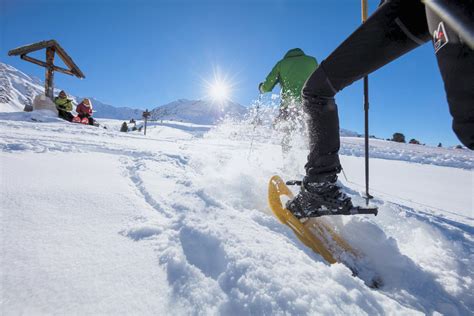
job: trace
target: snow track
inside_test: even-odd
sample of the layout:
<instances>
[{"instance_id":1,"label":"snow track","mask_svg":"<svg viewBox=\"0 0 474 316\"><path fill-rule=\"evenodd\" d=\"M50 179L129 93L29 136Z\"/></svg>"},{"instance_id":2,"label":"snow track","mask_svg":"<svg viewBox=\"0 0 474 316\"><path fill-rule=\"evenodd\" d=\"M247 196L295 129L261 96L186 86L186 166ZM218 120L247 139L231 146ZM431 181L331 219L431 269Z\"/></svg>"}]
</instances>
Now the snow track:
<instances>
[{"instance_id":1,"label":"snow track","mask_svg":"<svg viewBox=\"0 0 474 316\"><path fill-rule=\"evenodd\" d=\"M374 202L381 209L378 217L327 218L352 245L366 254L366 267L383 276L384 286L378 291L371 290L343 264L327 265L321 258L302 245L288 228L282 225L271 215L266 203L267 180L276 172L287 178L299 177L305 156L304 150L297 150L292 168L283 173L280 148L265 131L258 131L253 150L249 155L250 140L233 125L223 125L206 133L207 127L169 122L150 126L147 137L133 133L117 133L121 122L108 121L109 130L71 124L39 116L45 123L30 122L31 114L12 114L0 115L0 146L2 225L2 314L49 314L53 313L106 314L254 315L267 314L431 314L468 315L474 312L473 280L474 236L472 205L472 171L465 167L474 160L470 152L452 150L441 153L424 148L409 152L411 146L389 148L391 143L379 143L373 148L379 157L392 157L377 160L374 174L382 174L374 183L374 190L392 193L395 183L407 180L402 170L394 176L389 171L402 168L410 170L412 182L421 182L423 187L417 194L425 206L421 206L409 189L399 191L398 196L378 195ZM363 203L358 191L363 177L358 169L363 160L355 155L342 158L350 182L343 181L356 203ZM424 181L427 171L447 187L463 183L450 204L448 192L439 192L440 184ZM358 139L347 138L343 141L355 153L361 146ZM393 160L397 151L402 151L398 157L412 157L407 161ZM382 181L384 172L390 173L390 181Z\"/></svg>"}]
</instances>

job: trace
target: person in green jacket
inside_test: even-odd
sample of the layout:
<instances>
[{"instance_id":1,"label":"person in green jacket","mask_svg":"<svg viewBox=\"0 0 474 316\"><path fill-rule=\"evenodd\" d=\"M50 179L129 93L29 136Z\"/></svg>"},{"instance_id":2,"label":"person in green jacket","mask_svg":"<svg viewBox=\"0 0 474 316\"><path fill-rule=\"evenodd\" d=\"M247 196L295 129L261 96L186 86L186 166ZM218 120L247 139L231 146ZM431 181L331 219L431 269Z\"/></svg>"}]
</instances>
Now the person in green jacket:
<instances>
[{"instance_id":1,"label":"person in green jacket","mask_svg":"<svg viewBox=\"0 0 474 316\"><path fill-rule=\"evenodd\" d=\"M271 92L276 85L280 83L281 89L281 100L279 114L275 121L275 125L284 133L282 144L283 153L287 153L290 149L289 143L291 139L291 135L297 128L302 126L302 120L301 91L306 81L309 77L316 69L318 65L316 58L306 55L301 48L295 48L288 51L282 60L278 61L266 78L265 81L259 84L259 89L260 93Z\"/></svg>"},{"instance_id":2,"label":"person in green jacket","mask_svg":"<svg viewBox=\"0 0 474 316\"><path fill-rule=\"evenodd\" d=\"M74 116L69 112L73 110L73 107L72 100L67 98L67 94L63 89L59 94L54 100L54 102L58 111L58 117L59 117L70 122L71 122L74 117Z\"/></svg>"}]
</instances>

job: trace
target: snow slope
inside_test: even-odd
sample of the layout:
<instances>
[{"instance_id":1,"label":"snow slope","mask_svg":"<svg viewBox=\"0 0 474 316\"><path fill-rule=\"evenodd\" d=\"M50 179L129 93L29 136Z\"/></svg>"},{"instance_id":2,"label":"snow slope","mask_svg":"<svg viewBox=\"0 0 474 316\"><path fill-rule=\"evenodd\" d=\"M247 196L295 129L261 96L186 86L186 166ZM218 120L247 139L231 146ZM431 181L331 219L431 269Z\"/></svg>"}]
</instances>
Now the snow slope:
<instances>
[{"instance_id":1,"label":"snow slope","mask_svg":"<svg viewBox=\"0 0 474 316\"><path fill-rule=\"evenodd\" d=\"M376 217L362 216L327 218L355 247L367 255L367 265L383 277L384 285L380 290L371 290L343 264L328 265L298 241L289 228L281 225L271 214L266 202L267 181L275 172L289 178L300 177L306 154L304 146L296 147L293 158L284 168L278 134L268 129L226 122L214 128L179 122L154 123L149 127L147 134L118 132L121 121L102 121L109 129L72 124L37 113L0 113L0 156L2 233L1 280L1 310L4 315L29 314L104 314L243 315L324 314L328 315L423 314L469 315L474 312L473 260L474 256L473 171L474 156L470 151L414 147L386 142L372 142L372 190L381 213ZM358 138L343 138L344 164L347 180L340 178L356 203L363 203L360 193L363 189L363 159L359 154L363 147Z\"/></svg>"}]
</instances>

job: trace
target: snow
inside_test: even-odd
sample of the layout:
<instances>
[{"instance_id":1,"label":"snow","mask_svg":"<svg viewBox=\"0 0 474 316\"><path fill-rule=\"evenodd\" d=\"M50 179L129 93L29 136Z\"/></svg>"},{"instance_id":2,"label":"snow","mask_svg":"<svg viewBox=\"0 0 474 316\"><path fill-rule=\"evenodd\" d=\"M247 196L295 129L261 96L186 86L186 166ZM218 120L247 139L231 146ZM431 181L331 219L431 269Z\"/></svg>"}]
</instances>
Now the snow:
<instances>
[{"instance_id":1,"label":"snow","mask_svg":"<svg viewBox=\"0 0 474 316\"><path fill-rule=\"evenodd\" d=\"M228 122L215 126L167 121L149 123L146 136L138 132L120 133L121 120L99 120L107 129L68 123L51 116L46 112L0 113L0 152L2 244L1 269L1 310L4 315L29 314L191 314L220 315L345 314L428 314L467 315L474 313L473 259L474 255L472 152L466 150L442 149L380 141L371 141L371 187L375 199L371 202L379 207L380 215L326 218L354 247L366 255L365 270L358 278L343 264L329 265L300 243L289 228L280 224L271 214L266 201L267 181L275 172L287 179L301 177L306 155L304 141L298 140L292 158L283 165L278 133L264 127ZM363 204L363 145L358 138L344 136L342 161L347 178L339 177L356 204ZM383 278L383 286L375 291L366 285L370 272Z\"/></svg>"},{"instance_id":2,"label":"snow","mask_svg":"<svg viewBox=\"0 0 474 316\"><path fill-rule=\"evenodd\" d=\"M145 215L142 202L129 199L122 193L128 189L129 183L117 172L120 162L111 155L99 153L65 153L49 155L23 152L19 155L7 155L1 157L2 173L2 314L77 314L92 314L98 311L109 314L124 313L150 313L163 314L169 311L168 301L169 292L164 271L159 269L152 249L124 238L119 233L127 221ZM149 291L162 294L151 300L142 300ZM139 265L139 270L129 273Z\"/></svg>"}]
</instances>

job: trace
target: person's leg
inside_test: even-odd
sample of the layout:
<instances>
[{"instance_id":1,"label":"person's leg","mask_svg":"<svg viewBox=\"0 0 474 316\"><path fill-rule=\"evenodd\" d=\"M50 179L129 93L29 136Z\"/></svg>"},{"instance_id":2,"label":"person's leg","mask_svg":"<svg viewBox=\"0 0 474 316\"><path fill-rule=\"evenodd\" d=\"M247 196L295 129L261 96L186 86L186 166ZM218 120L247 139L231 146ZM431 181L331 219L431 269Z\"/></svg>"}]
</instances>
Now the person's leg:
<instances>
[{"instance_id":1,"label":"person's leg","mask_svg":"<svg viewBox=\"0 0 474 316\"><path fill-rule=\"evenodd\" d=\"M388 0L378 8L376 12L325 59L307 81L302 91L303 103L305 110L309 115L308 124L310 143L310 152L306 166L307 177L317 179L326 175L332 178L341 170L338 153L340 145L338 112L334 97L337 92L361 78L427 41L429 37L424 6L421 1L411 0Z\"/></svg>"},{"instance_id":2,"label":"person's leg","mask_svg":"<svg viewBox=\"0 0 474 316\"><path fill-rule=\"evenodd\" d=\"M72 114L73 113L67 112L66 111L67 121L72 122L72 121L74 117L74 115Z\"/></svg>"},{"instance_id":3,"label":"person's leg","mask_svg":"<svg viewBox=\"0 0 474 316\"><path fill-rule=\"evenodd\" d=\"M58 109L58 117L62 119L66 119L64 117L64 112Z\"/></svg>"},{"instance_id":4,"label":"person's leg","mask_svg":"<svg viewBox=\"0 0 474 316\"><path fill-rule=\"evenodd\" d=\"M89 121L89 125L94 125L95 120L90 116L87 116Z\"/></svg>"},{"instance_id":5,"label":"person's leg","mask_svg":"<svg viewBox=\"0 0 474 316\"><path fill-rule=\"evenodd\" d=\"M448 102L453 120L452 128L461 142L466 146L472 150L474 149L474 51L467 46L443 19L442 19L427 7L426 11L430 33L432 34L434 47L440 71L443 79ZM464 7L462 8L467 16L474 21L474 0L463 2Z\"/></svg>"},{"instance_id":6,"label":"person's leg","mask_svg":"<svg viewBox=\"0 0 474 316\"><path fill-rule=\"evenodd\" d=\"M63 119L64 120L71 122L73 118L73 116L70 112L59 110L58 111L58 117Z\"/></svg>"}]
</instances>

